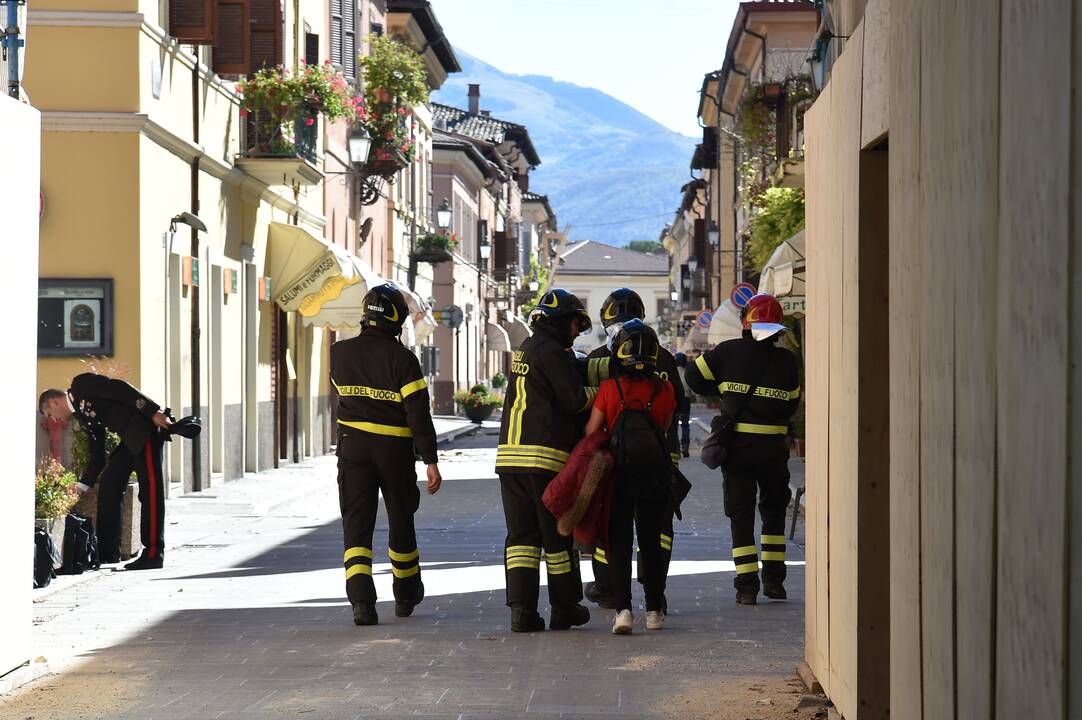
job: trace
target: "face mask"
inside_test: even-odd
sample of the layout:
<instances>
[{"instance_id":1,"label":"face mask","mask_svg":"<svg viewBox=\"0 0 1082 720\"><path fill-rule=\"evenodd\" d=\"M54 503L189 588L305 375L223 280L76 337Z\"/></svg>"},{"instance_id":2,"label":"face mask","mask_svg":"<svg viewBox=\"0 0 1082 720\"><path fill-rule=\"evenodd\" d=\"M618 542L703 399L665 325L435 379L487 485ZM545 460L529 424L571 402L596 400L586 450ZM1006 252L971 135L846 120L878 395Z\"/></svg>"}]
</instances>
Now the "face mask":
<instances>
[{"instance_id":1,"label":"face mask","mask_svg":"<svg viewBox=\"0 0 1082 720\"><path fill-rule=\"evenodd\" d=\"M605 331L608 337L606 344L609 350L611 350L613 341L616 336L624 326L624 322L618 322L612 324L605 328Z\"/></svg>"}]
</instances>

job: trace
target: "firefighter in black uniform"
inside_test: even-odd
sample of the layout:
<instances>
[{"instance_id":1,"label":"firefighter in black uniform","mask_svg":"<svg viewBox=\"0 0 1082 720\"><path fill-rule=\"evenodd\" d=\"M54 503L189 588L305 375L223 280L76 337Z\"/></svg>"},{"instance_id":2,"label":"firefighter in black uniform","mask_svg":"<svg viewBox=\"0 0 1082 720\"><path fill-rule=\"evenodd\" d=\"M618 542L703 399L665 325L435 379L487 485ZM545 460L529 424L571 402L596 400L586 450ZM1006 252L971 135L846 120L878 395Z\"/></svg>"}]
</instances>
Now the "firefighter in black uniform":
<instances>
[{"instance_id":1,"label":"firefighter in black uniform","mask_svg":"<svg viewBox=\"0 0 1082 720\"><path fill-rule=\"evenodd\" d=\"M121 515L124 494L133 469L137 474L141 509L140 532L144 548L138 558L126 565L125 570L157 569L164 565L164 486L162 478L162 449L173 424L157 404L126 382L93 373L84 373L75 377L68 392L49 388L39 398L39 409L47 418L66 420L74 415L88 436L90 450L88 463L80 481L83 488L92 487L100 479L97 515L97 534L99 542L99 557L102 563L120 562ZM107 430L119 434L121 443L106 457Z\"/></svg>"},{"instance_id":2,"label":"firefighter in black uniform","mask_svg":"<svg viewBox=\"0 0 1082 720\"><path fill-rule=\"evenodd\" d=\"M512 630L519 633L545 630L545 623L537 610L541 560L545 560L551 609L549 629L562 630L587 623L591 614L581 603L582 589L578 558L572 539L559 535L555 519L543 504L541 497L550 480L561 470L582 434L578 414L591 406L595 392L588 392L582 385L571 350L573 339L592 326L580 299L560 288L546 291L529 318L534 332L514 353L502 417L496 467L500 480L503 507L506 521L505 568L508 606L512 609Z\"/></svg>"},{"instance_id":3,"label":"firefighter in black uniform","mask_svg":"<svg viewBox=\"0 0 1082 720\"><path fill-rule=\"evenodd\" d=\"M610 343L626 323L633 320L645 321L645 306L640 296L634 290L624 287L613 290L602 304L600 316L609 341L597 348L588 355L585 367L586 387L596 390L603 381L612 377ZM595 580L584 588L586 598L604 608L615 608L609 580L608 560L603 549L594 547L592 565ZM683 406L685 397L674 357L665 348L661 348L656 367L657 376L672 383L678 409ZM660 538L662 565L666 578L672 554L674 522L674 511L671 506L664 515ZM678 427L675 414L667 436L671 458L674 465L679 463L678 441L677 437ZM644 576L641 558L638 564L638 576L641 580ZM663 611L667 611L667 605L663 596Z\"/></svg>"},{"instance_id":4,"label":"firefighter in black uniform","mask_svg":"<svg viewBox=\"0 0 1082 720\"><path fill-rule=\"evenodd\" d=\"M400 343L399 335L409 311L399 288L387 282L371 289L364 299L363 329L359 336L334 343L330 352L330 376L338 395L338 485L343 524L346 589L356 625L378 625L375 588L372 576L372 543L380 492L386 507L389 528L388 553L392 566L395 615L408 618L424 596L414 522L420 499L415 468L415 453L427 466L427 490L430 495L438 491L442 480L437 463L437 441L430 410L429 393L417 357Z\"/></svg>"},{"instance_id":5,"label":"firefighter in black uniform","mask_svg":"<svg viewBox=\"0 0 1082 720\"><path fill-rule=\"evenodd\" d=\"M799 362L792 352L774 345L784 330L782 306L773 296L762 294L752 297L744 311L742 338L725 341L687 365L685 377L690 388L699 394L721 396L721 411L735 421L732 445L722 469L724 477L724 507L731 524L737 603L755 604L760 586L759 565L754 537L755 511L757 491L761 518L762 589L766 598L785 599L785 516L790 497L787 442L788 424L797 408L800 394Z\"/></svg>"}]
</instances>

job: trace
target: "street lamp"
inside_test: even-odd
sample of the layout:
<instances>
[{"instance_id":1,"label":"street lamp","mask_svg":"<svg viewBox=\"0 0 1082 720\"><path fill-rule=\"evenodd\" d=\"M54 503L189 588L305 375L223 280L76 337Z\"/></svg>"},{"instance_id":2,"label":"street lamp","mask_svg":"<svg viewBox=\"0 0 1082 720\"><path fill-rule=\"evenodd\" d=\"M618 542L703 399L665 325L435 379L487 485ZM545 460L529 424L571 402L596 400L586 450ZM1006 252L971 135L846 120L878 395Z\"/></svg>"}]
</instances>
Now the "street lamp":
<instances>
[{"instance_id":1,"label":"street lamp","mask_svg":"<svg viewBox=\"0 0 1082 720\"><path fill-rule=\"evenodd\" d=\"M679 292L674 290L670 294L671 300L674 302L678 301L680 296Z\"/></svg>"},{"instance_id":2,"label":"street lamp","mask_svg":"<svg viewBox=\"0 0 1082 720\"><path fill-rule=\"evenodd\" d=\"M486 238L482 238L479 247L480 256L483 261L487 261L491 255L492 247L490 242Z\"/></svg>"},{"instance_id":3,"label":"street lamp","mask_svg":"<svg viewBox=\"0 0 1082 720\"><path fill-rule=\"evenodd\" d=\"M714 247L718 247L720 242L720 232L717 223L711 223L708 230L708 237L710 245Z\"/></svg>"},{"instance_id":4,"label":"street lamp","mask_svg":"<svg viewBox=\"0 0 1082 720\"><path fill-rule=\"evenodd\" d=\"M436 213L437 225L441 231L445 231L450 228L453 216L453 212L450 206L448 199L444 198L441 204L437 209Z\"/></svg>"},{"instance_id":5,"label":"street lamp","mask_svg":"<svg viewBox=\"0 0 1082 720\"><path fill-rule=\"evenodd\" d=\"M693 257L689 259L687 264L690 272L693 273L697 272L699 262L697 258Z\"/></svg>"},{"instance_id":6,"label":"street lamp","mask_svg":"<svg viewBox=\"0 0 1082 720\"><path fill-rule=\"evenodd\" d=\"M539 282L535 279L529 282L528 286L530 291L536 293L539 287Z\"/></svg>"},{"instance_id":7,"label":"street lamp","mask_svg":"<svg viewBox=\"0 0 1082 720\"><path fill-rule=\"evenodd\" d=\"M372 145L372 140L363 127L358 127L356 131L348 137L348 151L350 162L356 165L362 165L367 163Z\"/></svg>"}]
</instances>

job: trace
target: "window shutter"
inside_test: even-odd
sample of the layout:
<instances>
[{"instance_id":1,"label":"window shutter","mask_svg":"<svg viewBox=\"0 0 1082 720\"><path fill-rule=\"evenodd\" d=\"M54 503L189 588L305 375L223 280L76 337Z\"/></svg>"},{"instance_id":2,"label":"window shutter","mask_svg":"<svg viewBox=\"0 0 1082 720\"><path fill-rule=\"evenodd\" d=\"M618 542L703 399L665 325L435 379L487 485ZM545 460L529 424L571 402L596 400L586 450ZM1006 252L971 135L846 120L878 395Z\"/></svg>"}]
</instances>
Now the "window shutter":
<instances>
[{"instance_id":1,"label":"window shutter","mask_svg":"<svg viewBox=\"0 0 1082 720\"><path fill-rule=\"evenodd\" d=\"M214 72L225 75L246 75L249 71L250 61L248 37L249 21L249 0L218 0L217 11L218 31L213 56Z\"/></svg>"},{"instance_id":2,"label":"window shutter","mask_svg":"<svg viewBox=\"0 0 1082 720\"><path fill-rule=\"evenodd\" d=\"M180 42L192 44L213 44L216 39L215 14L217 0L171 0L169 7L169 34Z\"/></svg>"},{"instance_id":3,"label":"window shutter","mask_svg":"<svg viewBox=\"0 0 1082 720\"><path fill-rule=\"evenodd\" d=\"M334 64L342 66L343 58L343 0L331 0L330 7L330 58Z\"/></svg>"},{"instance_id":4,"label":"window shutter","mask_svg":"<svg viewBox=\"0 0 1082 720\"><path fill-rule=\"evenodd\" d=\"M308 65L316 65L320 63L319 54L319 35L311 33L305 33L305 63Z\"/></svg>"},{"instance_id":5,"label":"window shutter","mask_svg":"<svg viewBox=\"0 0 1082 720\"><path fill-rule=\"evenodd\" d=\"M254 74L264 67L272 68L282 64L281 33L281 13L280 0L248 0L250 11L249 35L250 61L249 72Z\"/></svg>"},{"instance_id":6,"label":"window shutter","mask_svg":"<svg viewBox=\"0 0 1082 720\"><path fill-rule=\"evenodd\" d=\"M350 79L355 79L357 75L357 56L356 27L357 21L356 0L343 0L342 63L343 72Z\"/></svg>"}]
</instances>

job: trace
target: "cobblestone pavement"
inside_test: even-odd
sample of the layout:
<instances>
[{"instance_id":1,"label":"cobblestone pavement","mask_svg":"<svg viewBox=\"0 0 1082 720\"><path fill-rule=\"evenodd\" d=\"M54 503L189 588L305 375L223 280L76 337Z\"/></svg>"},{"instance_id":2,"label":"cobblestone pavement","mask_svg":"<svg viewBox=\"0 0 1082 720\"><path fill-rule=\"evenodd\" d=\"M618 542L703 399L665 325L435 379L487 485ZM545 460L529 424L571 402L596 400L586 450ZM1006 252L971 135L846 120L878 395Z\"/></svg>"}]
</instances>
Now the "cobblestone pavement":
<instances>
[{"instance_id":1,"label":"cobblestone pavement","mask_svg":"<svg viewBox=\"0 0 1082 720\"><path fill-rule=\"evenodd\" d=\"M417 521L427 598L411 619L395 619L390 598L390 564L377 562L385 553L386 532L382 517L375 543L380 626L355 628L344 595L333 458L319 458L291 471L311 483L314 491L266 514L244 515L229 503L170 511L172 538L166 570L136 573L105 572L36 601L38 652L48 658L52 674L0 699L0 718L330 718L667 718L672 717L751 718L812 717L794 712L800 689L792 677L803 643L803 552L799 544L790 547L790 601L746 607L734 605L728 524L721 511L721 482L693 459L683 463L695 487L677 531L668 594L671 613L665 631L646 633L639 613L635 635L611 636L611 612L596 609L589 625L569 632L510 634L501 563L504 526L493 465L495 438L487 433L459 440L441 454L447 481L439 495L423 497Z\"/></svg>"}]
</instances>

